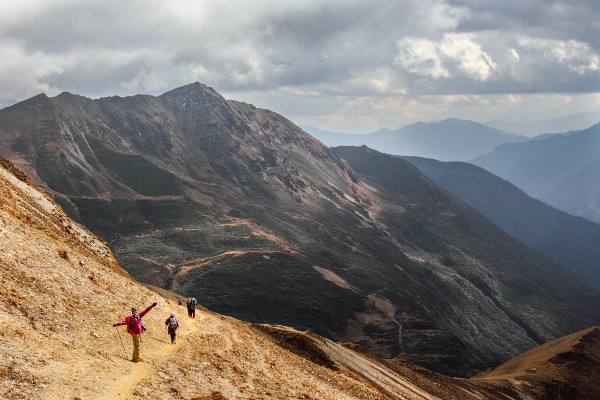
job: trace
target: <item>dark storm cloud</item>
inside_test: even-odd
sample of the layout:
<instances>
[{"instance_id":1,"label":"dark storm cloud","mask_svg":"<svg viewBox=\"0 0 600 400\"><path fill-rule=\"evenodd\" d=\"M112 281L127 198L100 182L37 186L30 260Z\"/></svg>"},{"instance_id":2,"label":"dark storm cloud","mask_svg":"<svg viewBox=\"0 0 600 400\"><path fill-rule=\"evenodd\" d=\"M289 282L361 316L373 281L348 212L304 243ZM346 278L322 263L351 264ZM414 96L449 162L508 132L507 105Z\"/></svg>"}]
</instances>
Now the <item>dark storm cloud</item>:
<instances>
[{"instance_id":1,"label":"dark storm cloud","mask_svg":"<svg viewBox=\"0 0 600 400\"><path fill-rule=\"evenodd\" d=\"M197 80L250 101L264 99L268 106L277 95L284 97L291 110L295 101L298 110L314 109L300 104L319 97L324 109L365 107L365 112L401 113L395 107L416 107L422 96L507 94L518 93L591 93L599 91L600 1L522 1L438 0L372 1L311 0L288 2L269 0L178 1L136 0L120 2L114 0L96 1L57 0L49 2L0 0L0 59L0 97L24 98L42 92L54 94L65 90L92 97L116 94L159 93ZM341 114L330 118L351 118ZM328 98L336 103L322 104Z\"/></svg>"},{"instance_id":2,"label":"dark storm cloud","mask_svg":"<svg viewBox=\"0 0 600 400\"><path fill-rule=\"evenodd\" d=\"M600 13L600 2L593 0L557 1L551 0L535 0L525 1L519 0L487 1L452 0L451 4L462 7L468 7L471 17L459 25L458 30L467 32L480 31L490 31L511 32L516 35L527 35L533 37L562 40L569 39L587 42L597 50L599 45L600 37L592 34L593 31L598 32L598 17Z\"/></svg>"},{"instance_id":3,"label":"dark storm cloud","mask_svg":"<svg viewBox=\"0 0 600 400\"><path fill-rule=\"evenodd\" d=\"M308 1L298 5L277 4L271 1L203 3L182 2L174 8L162 2L96 2L54 1L44 7L14 8L17 18L6 15L0 28L5 46L9 44L24 57L34 55L57 59L62 56L63 62L50 71L37 71L46 85L59 74L69 75L72 71L85 69L78 64L89 64L92 57L99 64L115 65L119 56L125 64L157 65L143 70L158 75L169 74L157 67L174 68L216 82L228 88L271 88L281 85L293 85L327 82L336 85L368 68L373 69L390 64L394 56L396 39L408 32L425 35L430 29L425 18L433 18L444 27L454 27L454 21L448 24L443 9L448 7L431 2L402 2L395 4L385 1L364 2ZM129 77L116 74L113 80L122 82L128 88ZM165 60L165 56L173 56L172 60Z\"/></svg>"}]
</instances>

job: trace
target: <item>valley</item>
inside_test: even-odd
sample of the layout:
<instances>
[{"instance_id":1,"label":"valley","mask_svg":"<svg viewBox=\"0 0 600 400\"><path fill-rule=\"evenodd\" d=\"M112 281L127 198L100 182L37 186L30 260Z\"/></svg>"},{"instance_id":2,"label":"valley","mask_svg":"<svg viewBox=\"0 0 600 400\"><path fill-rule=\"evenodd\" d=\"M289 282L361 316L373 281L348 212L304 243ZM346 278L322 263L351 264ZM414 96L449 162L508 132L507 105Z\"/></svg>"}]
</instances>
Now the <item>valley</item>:
<instances>
[{"instance_id":1,"label":"valley","mask_svg":"<svg viewBox=\"0 0 600 400\"><path fill-rule=\"evenodd\" d=\"M303 332L279 325L251 324L200 307L194 320L184 316L185 310L177 301L186 299L175 293L138 283L118 266L106 243L67 217L51 199L33 187L29 178L7 160L0 157L0 276L3 284L0 290L0 375L0 396L6 398L83 399L146 398L208 400L288 398L321 399L499 400L561 397L575 399L599 393L594 382L572 374L575 368L583 368L592 377L598 368L598 328L592 328L541 346L482 376L466 380L446 377L401 360L385 360L370 354L355 344L335 343L309 331ZM126 330L112 327L132 304L143 306L151 302L158 303L142 320L147 328L142 340L142 363L129 362L131 343ZM169 344L164 327L164 317L174 311L180 322L177 344Z\"/></svg>"},{"instance_id":2,"label":"valley","mask_svg":"<svg viewBox=\"0 0 600 400\"><path fill-rule=\"evenodd\" d=\"M194 298L213 311L250 322L286 325L302 331L307 329L335 341L357 343L383 359L406 359L444 374L467 377L497 365L542 343L593 325L598 321L597 292L571 277L567 270L500 231L494 224L433 183L408 163L363 149L356 153L358 163L348 162L277 113L226 99L210 88L196 82L157 96L112 97L95 100L67 93L52 97L39 95L0 111L0 152L24 171L72 217L108 243L120 266L138 280Z\"/></svg>"}]
</instances>

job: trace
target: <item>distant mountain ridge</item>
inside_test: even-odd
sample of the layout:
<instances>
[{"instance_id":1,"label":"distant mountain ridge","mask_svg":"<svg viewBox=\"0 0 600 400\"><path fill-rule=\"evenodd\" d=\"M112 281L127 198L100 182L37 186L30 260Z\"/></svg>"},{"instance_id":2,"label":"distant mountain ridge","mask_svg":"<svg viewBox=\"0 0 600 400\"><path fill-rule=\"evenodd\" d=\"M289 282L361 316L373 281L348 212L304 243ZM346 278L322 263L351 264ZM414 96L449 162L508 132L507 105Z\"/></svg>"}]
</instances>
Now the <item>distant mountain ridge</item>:
<instances>
[{"instance_id":1,"label":"distant mountain ridge","mask_svg":"<svg viewBox=\"0 0 600 400\"><path fill-rule=\"evenodd\" d=\"M497 147L493 152L475 158L471 162L509 181L525 191L531 196L572 214L584 217L596 222L600 222L600 123L584 130L565 133L523 143L505 144Z\"/></svg>"},{"instance_id":2,"label":"distant mountain ridge","mask_svg":"<svg viewBox=\"0 0 600 400\"><path fill-rule=\"evenodd\" d=\"M583 130L599 122L600 120L600 109L574 114L566 117L535 121L524 123L514 123L503 121L491 121L484 124L501 130L531 137L549 133L562 133L575 130Z\"/></svg>"},{"instance_id":3,"label":"distant mountain ridge","mask_svg":"<svg viewBox=\"0 0 600 400\"><path fill-rule=\"evenodd\" d=\"M528 140L526 137L506 132L470 121L455 119L447 119L440 122L425 123L421 122L405 126L397 130L383 129L374 133L364 134L345 134L323 131L309 127L304 127L306 131L330 147L343 146L358 146L365 145L370 148L387 154L425 157L446 161L466 161L482 154L490 152L498 145L509 142L520 142Z\"/></svg>"},{"instance_id":4,"label":"distant mountain ridge","mask_svg":"<svg viewBox=\"0 0 600 400\"><path fill-rule=\"evenodd\" d=\"M487 217L507 233L565 266L600 291L600 224L558 210L538 200L531 198L527 194L510 183L488 172L482 168L464 162L442 162L435 160L416 157L401 157L419 168L425 175Z\"/></svg>"},{"instance_id":5,"label":"distant mountain ridge","mask_svg":"<svg viewBox=\"0 0 600 400\"><path fill-rule=\"evenodd\" d=\"M493 366L541 343L593 324L598 319L597 294L561 267L505 234L480 214L424 177L412 164L361 148L355 158L380 167L376 176L349 166L340 156L278 114L226 99L214 90L197 82L156 96L111 97L94 100L67 93L51 98L42 94L0 111L0 152L29 174L32 180L50 192L65 211L108 242L120 265L139 280L195 298L211 309L248 321L281 324L311 331L336 340L357 343L384 358L402 357L450 374L464 375Z\"/></svg>"}]
</instances>

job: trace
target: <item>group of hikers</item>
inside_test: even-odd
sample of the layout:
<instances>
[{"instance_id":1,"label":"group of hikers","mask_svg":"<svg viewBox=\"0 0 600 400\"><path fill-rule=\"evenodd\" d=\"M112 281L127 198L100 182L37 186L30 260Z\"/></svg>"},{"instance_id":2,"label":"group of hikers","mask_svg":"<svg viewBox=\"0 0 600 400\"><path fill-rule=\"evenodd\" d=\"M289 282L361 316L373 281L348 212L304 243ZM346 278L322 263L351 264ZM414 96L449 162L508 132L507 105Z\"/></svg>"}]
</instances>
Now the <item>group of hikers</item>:
<instances>
[{"instance_id":1,"label":"group of hikers","mask_svg":"<svg viewBox=\"0 0 600 400\"><path fill-rule=\"evenodd\" d=\"M113 324L113 327L117 327L123 325L127 325L128 331L132 336L133 342L133 349L132 362L138 362L143 361L140 357L139 353L140 349L141 335L146 329L142 323L142 317L158 304L155 302L141 312L138 312L137 307L131 307L131 315L126 317L123 321ZM171 312L170 316L165 321L167 332L171 339L171 344L176 344L177 329L179 328L179 322L176 317L175 312ZM188 317L195 318L195 311L197 304L196 298L189 298L187 302ZM182 300L179 300L179 305L183 305Z\"/></svg>"}]
</instances>

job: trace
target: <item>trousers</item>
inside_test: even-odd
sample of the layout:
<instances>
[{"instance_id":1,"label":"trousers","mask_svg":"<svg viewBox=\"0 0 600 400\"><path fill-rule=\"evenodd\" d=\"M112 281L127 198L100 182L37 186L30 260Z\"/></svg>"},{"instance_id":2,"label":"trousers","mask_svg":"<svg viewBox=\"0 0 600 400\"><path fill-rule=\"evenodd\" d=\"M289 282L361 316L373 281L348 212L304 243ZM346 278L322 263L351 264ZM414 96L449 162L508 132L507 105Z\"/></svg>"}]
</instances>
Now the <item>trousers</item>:
<instances>
[{"instance_id":1,"label":"trousers","mask_svg":"<svg viewBox=\"0 0 600 400\"><path fill-rule=\"evenodd\" d=\"M132 335L133 341L133 353L132 360L133 362L137 362L141 360L139 355L140 343L140 334L134 334Z\"/></svg>"}]
</instances>

